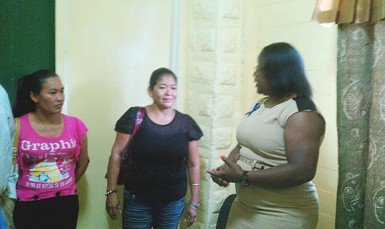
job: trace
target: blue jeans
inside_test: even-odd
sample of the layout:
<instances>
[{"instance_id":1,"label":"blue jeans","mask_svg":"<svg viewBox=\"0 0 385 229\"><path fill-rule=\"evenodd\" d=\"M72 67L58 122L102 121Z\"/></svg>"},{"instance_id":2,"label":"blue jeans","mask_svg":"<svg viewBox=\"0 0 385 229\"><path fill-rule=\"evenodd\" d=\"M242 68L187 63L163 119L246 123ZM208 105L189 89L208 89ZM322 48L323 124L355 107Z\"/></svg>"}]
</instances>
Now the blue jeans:
<instances>
[{"instance_id":1,"label":"blue jeans","mask_svg":"<svg viewBox=\"0 0 385 229\"><path fill-rule=\"evenodd\" d=\"M1 207L0 208L0 228L3 229L8 229L8 224L6 220L5 216Z\"/></svg>"},{"instance_id":2,"label":"blue jeans","mask_svg":"<svg viewBox=\"0 0 385 229\"><path fill-rule=\"evenodd\" d=\"M185 203L185 197L179 199L175 201L167 201L156 199L151 200L134 195L127 190L124 190L123 195L124 200L123 203L123 218L122 223L124 229L137 229L141 228L149 229L153 227L153 229L177 229L179 221L184 209Z\"/></svg>"}]
</instances>

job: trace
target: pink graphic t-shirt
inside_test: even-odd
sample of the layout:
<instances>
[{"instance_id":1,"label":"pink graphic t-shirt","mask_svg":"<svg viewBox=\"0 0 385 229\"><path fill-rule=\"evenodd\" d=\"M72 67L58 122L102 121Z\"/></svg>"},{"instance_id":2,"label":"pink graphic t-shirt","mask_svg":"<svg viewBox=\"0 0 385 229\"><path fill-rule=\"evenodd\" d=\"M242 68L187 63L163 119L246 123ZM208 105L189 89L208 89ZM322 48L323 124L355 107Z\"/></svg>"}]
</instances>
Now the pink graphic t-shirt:
<instances>
[{"instance_id":1,"label":"pink graphic t-shirt","mask_svg":"<svg viewBox=\"0 0 385 229\"><path fill-rule=\"evenodd\" d=\"M20 117L20 132L18 146L18 150L19 178L17 185L17 195L20 201L34 201L59 196L77 195L75 179L75 167L81 148L81 139L87 132L87 128L81 120L75 117L69 116L63 114L64 127L60 137L45 137L38 134L32 127L29 121L29 115L27 114Z\"/></svg>"}]
</instances>

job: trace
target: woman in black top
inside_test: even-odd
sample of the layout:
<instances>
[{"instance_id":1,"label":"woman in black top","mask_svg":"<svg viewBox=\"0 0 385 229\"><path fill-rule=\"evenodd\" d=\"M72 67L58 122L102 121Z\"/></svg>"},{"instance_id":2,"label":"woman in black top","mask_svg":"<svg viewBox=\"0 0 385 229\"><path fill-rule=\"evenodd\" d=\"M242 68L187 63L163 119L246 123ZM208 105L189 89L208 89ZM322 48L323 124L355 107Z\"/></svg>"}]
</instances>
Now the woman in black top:
<instances>
[{"instance_id":1,"label":"woman in black top","mask_svg":"<svg viewBox=\"0 0 385 229\"><path fill-rule=\"evenodd\" d=\"M115 128L117 133L110 157L108 167L106 208L111 218L116 219L120 207L116 188L121 158L132 142L132 163L130 171L125 183L123 210L123 228L177 228L179 220L184 208L187 185L186 174L190 183L191 195L185 218L188 226L192 225L196 219L199 201L200 167L198 148L198 141L203 135L199 127L191 117L172 108L177 96L177 78L173 72L165 68L161 68L154 71L151 76L148 91L153 100L152 104L144 107L144 115L143 120L131 143L131 140L139 107L130 107L117 122Z\"/></svg>"}]
</instances>

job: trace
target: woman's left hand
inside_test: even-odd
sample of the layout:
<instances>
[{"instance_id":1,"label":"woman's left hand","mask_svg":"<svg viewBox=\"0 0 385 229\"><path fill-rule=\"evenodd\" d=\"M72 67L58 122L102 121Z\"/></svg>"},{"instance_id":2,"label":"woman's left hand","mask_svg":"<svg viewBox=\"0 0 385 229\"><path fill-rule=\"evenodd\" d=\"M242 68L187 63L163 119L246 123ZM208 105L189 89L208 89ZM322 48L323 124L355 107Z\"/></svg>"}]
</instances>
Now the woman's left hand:
<instances>
[{"instance_id":1,"label":"woman's left hand","mask_svg":"<svg viewBox=\"0 0 385 229\"><path fill-rule=\"evenodd\" d=\"M207 171L211 175L213 179L217 179L235 183L239 182L241 180L243 171L241 167L236 163L230 160L226 157L225 156L221 156L221 158L225 163L227 165L227 169L223 169L223 167L220 169L214 169Z\"/></svg>"},{"instance_id":2,"label":"woman's left hand","mask_svg":"<svg viewBox=\"0 0 385 229\"><path fill-rule=\"evenodd\" d=\"M187 207L187 208L184 220L186 223L187 227L191 226L196 220L197 218L198 209L193 209L192 207L188 206Z\"/></svg>"}]
</instances>

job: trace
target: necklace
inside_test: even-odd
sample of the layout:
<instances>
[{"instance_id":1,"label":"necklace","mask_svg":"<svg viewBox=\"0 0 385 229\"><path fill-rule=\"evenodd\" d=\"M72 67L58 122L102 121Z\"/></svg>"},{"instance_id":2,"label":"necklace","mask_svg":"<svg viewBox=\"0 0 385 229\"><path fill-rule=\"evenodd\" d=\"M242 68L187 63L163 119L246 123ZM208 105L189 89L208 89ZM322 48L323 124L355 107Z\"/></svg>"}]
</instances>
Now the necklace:
<instances>
[{"instance_id":1,"label":"necklace","mask_svg":"<svg viewBox=\"0 0 385 229\"><path fill-rule=\"evenodd\" d=\"M270 97L266 100L264 104L266 108L271 108L290 99L291 97L292 99L292 95L287 95L279 99L274 102L271 102L272 98L271 100L271 97Z\"/></svg>"},{"instance_id":2,"label":"necklace","mask_svg":"<svg viewBox=\"0 0 385 229\"><path fill-rule=\"evenodd\" d=\"M152 110L153 114L152 116L154 122L158 124L167 124L171 122L174 118L175 114L175 112L176 111L172 110L169 112L163 112L159 111L154 107L156 106L150 105L150 109Z\"/></svg>"}]
</instances>

